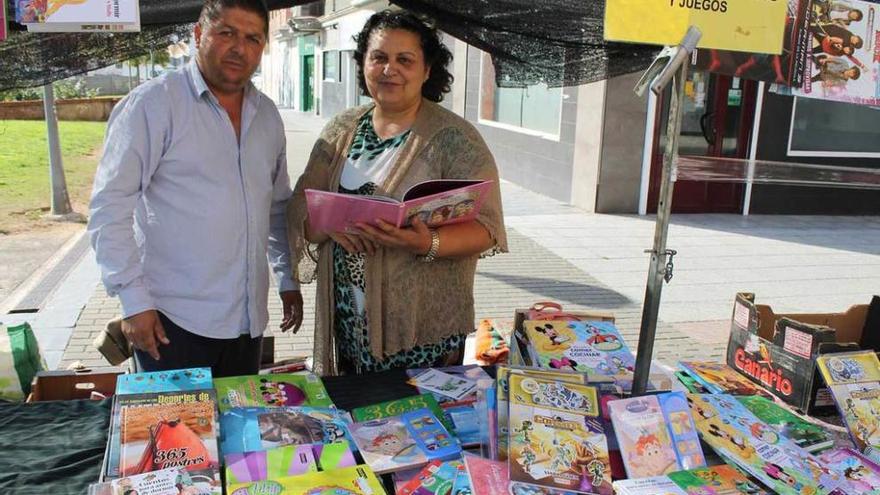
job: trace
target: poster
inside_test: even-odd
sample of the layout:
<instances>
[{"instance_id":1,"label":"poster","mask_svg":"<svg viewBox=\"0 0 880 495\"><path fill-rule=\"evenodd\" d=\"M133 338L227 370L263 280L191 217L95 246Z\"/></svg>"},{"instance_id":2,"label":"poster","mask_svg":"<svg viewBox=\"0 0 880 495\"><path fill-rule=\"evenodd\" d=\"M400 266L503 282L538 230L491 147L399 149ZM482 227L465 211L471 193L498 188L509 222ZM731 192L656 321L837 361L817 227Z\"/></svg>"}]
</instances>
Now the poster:
<instances>
[{"instance_id":1,"label":"poster","mask_svg":"<svg viewBox=\"0 0 880 495\"><path fill-rule=\"evenodd\" d=\"M697 47L760 53L777 54L781 52L785 24L786 4L784 0L607 0L604 23L605 40L665 45L675 45L680 43L689 26L693 25L699 28L703 35Z\"/></svg>"},{"instance_id":2,"label":"poster","mask_svg":"<svg viewBox=\"0 0 880 495\"><path fill-rule=\"evenodd\" d=\"M26 25L29 31L38 32L123 31L139 31L139 0L15 0L16 11L15 16L16 22Z\"/></svg>"},{"instance_id":3,"label":"poster","mask_svg":"<svg viewBox=\"0 0 880 495\"><path fill-rule=\"evenodd\" d=\"M693 61L695 68L729 76L799 87L803 82L806 59L810 47L809 20L810 0L787 0L782 51L780 55L738 52L726 50L710 50L700 49L695 51Z\"/></svg>"},{"instance_id":4,"label":"poster","mask_svg":"<svg viewBox=\"0 0 880 495\"><path fill-rule=\"evenodd\" d=\"M810 98L816 98L872 106L880 106L880 83L877 78L880 73L880 31L877 24L880 5L859 0L813 0L810 14L809 29L810 49L806 58L804 80L801 87L778 86L772 89L778 93Z\"/></svg>"}]
</instances>

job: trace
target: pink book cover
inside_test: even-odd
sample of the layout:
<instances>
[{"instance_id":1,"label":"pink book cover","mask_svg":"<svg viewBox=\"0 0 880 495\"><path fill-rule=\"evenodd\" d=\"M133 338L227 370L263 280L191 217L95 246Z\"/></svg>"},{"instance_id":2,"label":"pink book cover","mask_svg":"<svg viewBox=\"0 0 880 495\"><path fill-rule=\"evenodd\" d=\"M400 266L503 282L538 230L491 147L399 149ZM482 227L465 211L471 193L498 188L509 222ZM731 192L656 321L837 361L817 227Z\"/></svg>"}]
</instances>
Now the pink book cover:
<instances>
[{"instance_id":1,"label":"pink book cover","mask_svg":"<svg viewBox=\"0 0 880 495\"><path fill-rule=\"evenodd\" d=\"M487 459L474 455L464 453L463 458L465 466L471 480L472 487L474 495L507 495L509 482L509 470L506 462Z\"/></svg>"},{"instance_id":2,"label":"pink book cover","mask_svg":"<svg viewBox=\"0 0 880 495\"><path fill-rule=\"evenodd\" d=\"M351 231L356 223L375 224L377 219L381 219L398 227L409 225L413 216L419 216L423 222L432 227L469 221L476 218L493 181L465 180L449 180L432 180L419 183L413 186L404 194L403 201L381 196L365 196L306 189L305 193L310 225L313 231L326 233Z\"/></svg>"}]
</instances>

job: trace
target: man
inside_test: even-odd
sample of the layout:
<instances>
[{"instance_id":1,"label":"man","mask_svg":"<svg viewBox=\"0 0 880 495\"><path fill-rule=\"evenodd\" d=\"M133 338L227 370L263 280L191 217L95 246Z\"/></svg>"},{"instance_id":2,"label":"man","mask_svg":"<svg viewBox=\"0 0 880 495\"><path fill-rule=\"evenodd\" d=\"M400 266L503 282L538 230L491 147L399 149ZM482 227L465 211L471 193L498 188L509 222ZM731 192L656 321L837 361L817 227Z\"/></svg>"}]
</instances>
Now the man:
<instances>
[{"instance_id":1,"label":"man","mask_svg":"<svg viewBox=\"0 0 880 495\"><path fill-rule=\"evenodd\" d=\"M249 82L258 66L268 35L268 12L262 0L207 0L194 31L197 50L195 60L180 70L158 77L133 90L113 111L108 126L103 157L95 178L89 230L107 292L120 298L123 311L122 331L133 345L138 369L149 371L209 365L217 377L258 373L263 331L268 323L268 255L283 301L282 331L301 326L303 298L291 277L285 218L286 203L291 193L286 167L285 138L281 117L272 102Z\"/></svg>"},{"instance_id":2,"label":"man","mask_svg":"<svg viewBox=\"0 0 880 495\"><path fill-rule=\"evenodd\" d=\"M837 57L820 55L814 59L819 72L811 78L811 82L821 82L825 88L845 88L847 82L851 80L855 80L859 79L861 72L858 67L851 66L843 60Z\"/></svg>"}]
</instances>

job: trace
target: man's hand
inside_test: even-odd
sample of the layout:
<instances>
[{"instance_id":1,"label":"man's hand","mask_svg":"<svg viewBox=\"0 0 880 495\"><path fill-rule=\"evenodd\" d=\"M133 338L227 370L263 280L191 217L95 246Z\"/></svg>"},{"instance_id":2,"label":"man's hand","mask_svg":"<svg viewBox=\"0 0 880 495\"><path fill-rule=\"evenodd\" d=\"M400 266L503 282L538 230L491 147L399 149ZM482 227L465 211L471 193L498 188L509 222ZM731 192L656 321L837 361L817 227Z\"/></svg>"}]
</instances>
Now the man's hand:
<instances>
[{"instance_id":1,"label":"man's hand","mask_svg":"<svg viewBox=\"0 0 880 495\"><path fill-rule=\"evenodd\" d=\"M282 301L283 309L283 320L280 326L282 332L292 328L294 334L299 330L303 320L303 300L301 291L295 290L293 291L285 291L280 293L280 297Z\"/></svg>"},{"instance_id":2,"label":"man's hand","mask_svg":"<svg viewBox=\"0 0 880 495\"><path fill-rule=\"evenodd\" d=\"M170 342L166 335L156 310L148 310L122 320L122 332L135 348L148 353L152 358L158 361L160 357L158 350L159 342L167 346Z\"/></svg>"}]
</instances>

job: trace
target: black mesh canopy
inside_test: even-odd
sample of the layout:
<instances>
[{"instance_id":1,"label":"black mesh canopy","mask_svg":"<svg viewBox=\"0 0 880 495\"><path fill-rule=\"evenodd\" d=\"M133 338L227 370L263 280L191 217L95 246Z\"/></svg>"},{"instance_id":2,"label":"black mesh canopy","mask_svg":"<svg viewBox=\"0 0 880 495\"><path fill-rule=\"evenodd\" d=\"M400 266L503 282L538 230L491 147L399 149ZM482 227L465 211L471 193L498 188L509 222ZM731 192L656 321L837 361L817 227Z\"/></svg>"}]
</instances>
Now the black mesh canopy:
<instances>
[{"instance_id":1,"label":"black mesh canopy","mask_svg":"<svg viewBox=\"0 0 880 495\"><path fill-rule=\"evenodd\" d=\"M391 0L395 4L434 19L438 28L490 54L496 67L496 76L499 86L519 86L540 82L553 86L579 85L645 69L657 51L656 47L604 42L602 37L604 4L601 0ZM12 23L10 37L0 44L0 90L38 86L127 60L170 45L189 34L201 8L202 0L140 0L142 33L27 33L22 26ZM309 3L309 0L268 0L269 9L279 9ZM6 0L8 13L14 18L14 0Z\"/></svg>"}]
</instances>

